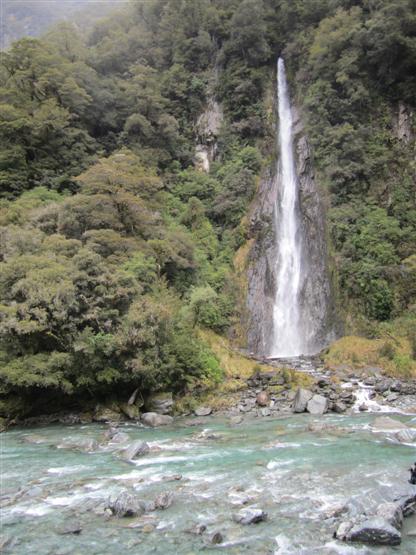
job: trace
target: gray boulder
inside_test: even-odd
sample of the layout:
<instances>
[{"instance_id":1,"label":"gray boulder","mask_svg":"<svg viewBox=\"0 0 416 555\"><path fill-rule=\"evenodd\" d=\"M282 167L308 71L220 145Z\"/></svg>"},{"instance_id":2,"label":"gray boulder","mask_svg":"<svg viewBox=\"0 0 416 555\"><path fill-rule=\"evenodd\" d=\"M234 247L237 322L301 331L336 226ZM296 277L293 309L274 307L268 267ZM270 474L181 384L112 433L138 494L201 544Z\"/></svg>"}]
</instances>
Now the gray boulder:
<instances>
[{"instance_id":1,"label":"gray boulder","mask_svg":"<svg viewBox=\"0 0 416 555\"><path fill-rule=\"evenodd\" d=\"M400 506L398 503L390 502L380 504L376 512L376 516L381 518L385 520L395 528L399 530L402 526L403 522L403 514Z\"/></svg>"},{"instance_id":2,"label":"gray boulder","mask_svg":"<svg viewBox=\"0 0 416 555\"><path fill-rule=\"evenodd\" d=\"M82 526L79 521L75 520L69 520L62 528L58 529L57 533L61 535L78 535L80 534L82 530Z\"/></svg>"},{"instance_id":3,"label":"gray boulder","mask_svg":"<svg viewBox=\"0 0 416 555\"><path fill-rule=\"evenodd\" d=\"M164 392L152 395L146 402L146 407L150 412L154 412L158 414L165 415L169 415L172 411L174 402L171 392Z\"/></svg>"},{"instance_id":4,"label":"gray boulder","mask_svg":"<svg viewBox=\"0 0 416 555\"><path fill-rule=\"evenodd\" d=\"M416 439L416 429L406 428L408 429L403 429L399 431L395 434L395 437L399 442L404 443L411 443L415 441Z\"/></svg>"},{"instance_id":5,"label":"gray boulder","mask_svg":"<svg viewBox=\"0 0 416 555\"><path fill-rule=\"evenodd\" d=\"M202 417L203 416L207 416L211 414L212 412L212 408L210 407L205 407L201 406L203 407L198 407L194 412L196 416Z\"/></svg>"},{"instance_id":6,"label":"gray boulder","mask_svg":"<svg viewBox=\"0 0 416 555\"><path fill-rule=\"evenodd\" d=\"M293 401L293 406L292 410L296 413L300 413L305 412L308 402L312 398L313 394L311 391L302 388L298 388Z\"/></svg>"},{"instance_id":7,"label":"gray boulder","mask_svg":"<svg viewBox=\"0 0 416 555\"><path fill-rule=\"evenodd\" d=\"M150 449L147 443L139 440L132 443L132 444L122 451L121 458L125 460L132 460L137 457L142 456L148 453Z\"/></svg>"},{"instance_id":8,"label":"gray boulder","mask_svg":"<svg viewBox=\"0 0 416 555\"><path fill-rule=\"evenodd\" d=\"M400 421L387 416L380 416L375 419L372 425L373 428L377 430L400 430L407 429L407 426Z\"/></svg>"},{"instance_id":9,"label":"gray boulder","mask_svg":"<svg viewBox=\"0 0 416 555\"><path fill-rule=\"evenodd\" d=\"M307 406L307 410L310 414L317 415L322 415L328 411L329 402L327 398L321 395L313 395L313 397L308 401Z\"/></svg>"},{"instance_id":10,"label":"gray boulder","mask_svg":"<svg viewBox=\"0 0 416 555\"><path fill-rule=\"evenodd\" d=\"M335 401L333 405L333 411L340 414L345 412L347 409L347 408L346 404L341 401Z\"/></svg>"},{"instance_id":11,"label":"gray boulder","mask_svg":"<svg viewBox=\"0 0 416 555\"><path fill-rule=\"evenodd\" d=\"M171 416L158 414L154 412L149 412L141 414L141 421L146 425L151 427L155 427L167 425L171 424L173 422L173 418Z\"/></svg>"},{"instance_id":12,"label":"gray boulder","mask_svg":"<svg viewBox=\"0 0 416 555\"><path fill-rule=\"evenodd\" d=\"M401 535L399 531L383 518L379 517L375 517L353 527L347 534L347 540L353 542L360 542L377 545L390 545L392 546L401 544Z\"/></svg>"},{"instance_id":13,"label":"gray boulder","mask_svg":"<svg viewBox=\"0 0 416 555\"><path fill-rule=\"evenodd\" d=\"M116 499L110 499L107 505L107 507L111 512L114 516L120 517L129 517L140 516L145 512L139 501L135 496L126 491L119 493Z\"/></svg>"},{"instance_id":14,"label":"gray boulder","mask_svg":"<svg viewBox=\"0 0 416 555\"><path fill-rule=\"evenodd\" d=\"M267 520L267 513L260 509L246 508L248 509L243 509L233 516L233 520L238 523L245 525L255 524Z\"/></svg>"}]
</instances>

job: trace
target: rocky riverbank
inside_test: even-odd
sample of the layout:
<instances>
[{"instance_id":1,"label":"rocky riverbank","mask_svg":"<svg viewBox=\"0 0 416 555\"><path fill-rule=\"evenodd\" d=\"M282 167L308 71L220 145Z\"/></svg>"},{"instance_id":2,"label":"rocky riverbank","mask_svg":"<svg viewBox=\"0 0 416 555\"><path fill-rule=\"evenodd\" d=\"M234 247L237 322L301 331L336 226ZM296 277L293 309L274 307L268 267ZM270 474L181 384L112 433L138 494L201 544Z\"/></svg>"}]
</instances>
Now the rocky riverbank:
<instances>
[{"instance_id":1,"label":"rocky riverbank","mask_svg":"<svg viewBox=\"0 0 416 555\"><path fill-rule=\"evenodd\" d=\"M378 368L366 368L356 371L346 368L339 368L336 373L325 369L318 358L288 360L286 369L281 367L273 371L263 371L260 363L256 372L242 383L238 394L231 397L227 408L218 410L195 399L193 411L178 412L176 401L171 392L164 392L153 395L143 400L137 390L131 393L125 401L97 405L89 410L81 412L70 412L51 414L0 423L0 429L4 430L11 425L32 426L56 423L64 424L115 423L134 421L153 427L170 424L173 417L190 416L206 417L212 414L216 414L234 417L243 417L247 415L263 418L305 412L315 415L320 415L330 412L341 414L355 411L416 413L416 380L402 380L385 377ZM305 376L306 386L297 387L292 371ZM267 361L269 369L277 361Z\"/></svg>"}]
</instances>

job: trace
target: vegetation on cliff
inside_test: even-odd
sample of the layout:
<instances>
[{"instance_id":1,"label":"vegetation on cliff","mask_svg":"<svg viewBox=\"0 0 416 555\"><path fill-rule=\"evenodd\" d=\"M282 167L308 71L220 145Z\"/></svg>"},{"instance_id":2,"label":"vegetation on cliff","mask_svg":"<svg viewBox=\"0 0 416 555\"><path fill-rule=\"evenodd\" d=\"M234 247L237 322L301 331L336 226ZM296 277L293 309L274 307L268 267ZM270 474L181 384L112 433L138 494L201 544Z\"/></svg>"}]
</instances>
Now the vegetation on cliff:
<instances>
[{"instance_id":1,"label":"vegetation on cliff","mask_svg":"<svg viewBox=\"0 0 416 555\"><path fill-rule=\"evenodd\" d=\"M339 285L338 294L349 328L368 335L377 335L380 324L406 314L406 345L413 345L416 271L415 143L412 133L416 64L416 8L414 0L295 0L154 0L136 3L82 32L67 22L51 29L42 39L22 38L3 53L0 70L1 277L1 389L4 415L12 414L10 399L24 399L27 413L59 396L68 399L130 391L131 387L184 391L200 383L216 383L222 374L218 356L198 329L205 328L224 334L239 318L239 280L233 269L234 254L249 238L250 230L243 218L254 194L271 130L263 99L272 79L277 54L284 54L313 146L315 166L328 202L329 230ZM217 141L219 154L208 175L194 168L195 126L212 88L226 115Z\"/></svg>"}]
</instances>

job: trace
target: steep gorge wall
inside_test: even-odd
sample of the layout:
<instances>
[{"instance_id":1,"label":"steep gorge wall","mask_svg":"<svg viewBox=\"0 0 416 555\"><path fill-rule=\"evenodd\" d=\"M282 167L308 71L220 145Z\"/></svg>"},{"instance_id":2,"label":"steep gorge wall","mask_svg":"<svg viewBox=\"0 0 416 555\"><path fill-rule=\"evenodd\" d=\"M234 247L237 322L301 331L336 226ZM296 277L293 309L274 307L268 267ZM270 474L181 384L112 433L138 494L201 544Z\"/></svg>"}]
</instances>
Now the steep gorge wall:
<instances>
[{"instance_id":1,"label":"steep gorge wall","mask_svg":"<svg viewBox=\"0 0 416 555\"><path fill-rule=\"evenodd\" d=\"M301 311L304 321L309 352L317 352L336 337L339 326L336 317L332 281L329 273L324 204L314 173L311 152L298 109L294 109L294 144L299 186L301 221L302 231L305 238L303 245L303 273L304 277L301 296ZM263 176L250 216L250 234L254 241L249 255L248 268L248 302L247 343L250 351L260 355L268 355L270 351L273 331L273 306L275 295L277 269L276 265L277 253L275 238L275 226L274 209L279 187L276 167L272 167Z\"/></svg>"}]
</instances>

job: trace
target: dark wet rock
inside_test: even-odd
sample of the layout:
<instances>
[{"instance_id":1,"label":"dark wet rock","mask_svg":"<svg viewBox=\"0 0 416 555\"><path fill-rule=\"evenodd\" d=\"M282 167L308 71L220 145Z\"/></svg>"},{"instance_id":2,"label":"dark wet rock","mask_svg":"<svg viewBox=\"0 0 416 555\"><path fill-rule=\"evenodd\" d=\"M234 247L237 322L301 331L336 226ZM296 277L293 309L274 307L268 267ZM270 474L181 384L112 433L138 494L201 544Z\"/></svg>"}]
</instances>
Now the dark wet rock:
<instances>
[{"instance_id":1,"label":"dark wet rock","mask_svg":"<svg viewBox=\"0 0 416 555\"><path fill-rule=\"evenodd\" d=\"M327 412L329 404L328 400L325 396L315 394L308 402L306 408L309 413L315 415L321 415Z\"/></svg>"},{"instance_id":2,"label":"dark wet rock","mask_svg":"<svg viewBox=\"0 0 416 555\"><path fill-rule=\"evenodd\" d=\"M395 434L395 437L399 442L404 443L411 443L416 441L416 429L408 428L406 429L401 430Z\"/></svg>"},{"instance_id":3,"label":"dark wet rock","mask_svg":"<svg viewBox=\"0 0 416 555\"><path fill-rule=\"evenodd\" d=\"M293 401L293 412L298 413L306 412L305 411L308 403L314 394L310 391L299 387Z\"/></svg>"},{"instance_id":4,"label":"dark wet rock","mask_svg":"<svg viewBox=\"0 0 416 555\"><path fill-rule=\"evenodd\" d=\"M150 412L141 414L141 421L146 425L151 427L155 427L167 425L171 424L173 421L173 417L166 415L161 415L154 412Z\"/></svg>"},{"instance_id":5,"label":"dark wet rock","mask_svg":"<svg viewBox=\"0 0 416 555\"><path fill-rule=\"evenodd\" d=\"M223 543L224 539L222 533L217 531L210 535L209 541L211 544L216 545Z\"/></svg>"},{"instance_id":6,"label":"dark wet rock","mask_svg":"<svg viewBox=\"0 0 416 555\"><path fill-rule=\"evenodd\" d=\"M201 406L203 407L199 407L194 411L195 415L199 417L206 416L210 415L212 412L212 408L210 407L205 407Z\"/></svg>"},{"instance_id":7,"label":"dark wet rock","mask_svg":"<svg viewBox=\"0 0 416 555\"><path fill-rule=\"evenodd\" d=\"M164 510L168 508L172 505L173 501L173 494L170 492L166 492L158 495L155 500L155 505L156 509L159 509Z\"/></svg>"},{"instance_id":8,"label":"dark wet rock","mask_svg":"<svg viewBox=\"0 0 416 555\"><path fill-rule=\"evenodd\" d=\"M137 440L120 453L121 458L125 460L133 460L133 459L147 454L150 450L149 446L145 441Z\"/></svg>"},{"instance_id":9,"label":"dark wet rock","mask_svg":"<svg viewBox=\"0 0 416 555\"><path fill-rule=\"evenodd\" d=\"M376 516L381 518L385 520L394 527L399 530L402 526L403 522L403 514L400 506L398 503L390 502L386 502L379 505L376 512Z\"/></svg>"},{"instance_id":10,"label":"dark wet rock","mask_svg":"<svg viewBox=\"0 0 416 555\"><path fill-rule=\"evenodd\" d=\"M154 412L158 414L165 415L169 415L172 411L174 402L173 397L171 392L163 392L152 395L148 398L146 402L146 407L149 412Z\"/></svg>"},{"instance_id":11,"label":"dark wet rock","mask_svg":"<svg viewBox=\"0 0 416 555\"><path fill-rule=\"evenodd\" d=\"M93 416L93 420L97 422L116 422L120 421L121 417L120 413L115 410L111 408L98 406L95 411Z\"/></svg>"},{"instance_id":12,"label":"dark wet rock","mask_svg":"<svg viewBox=\"0 0 416 555\"><path fill-rule=\"evenodd\" d=\"M256 404L262 407L266 407L269 405L270 401L270 396L268 392L266 391L262 391L256 395Z\"/></svg>"},{"instance_id":13,"label":"dark wet rock","mask_svg":"<svg viewBox=\"0 0 416 555\"><path fill-rule=\"evenodd\" d=\"M66 522L64 526L62 528L58 529L57 533L61 535L78 535L80 534L82 530L82 526L80 522L76 520L71 521L71 520L67 522Z\"/></svg>"},{"instance_id":14,"label":"dark wet rock","mask_svg":"<svg viewBox=\"0 0 416 555\"><path fill-rule=\"evenodd\" d=\"M233 515L233 520L238 523L245 525L255 524L267 520L267 513L260 509L247 508L239 511L237 514Z\"/></svg>"},{"instance_id":15,"label":"dark wet rock","mask_svg":"<svg viewBox=\"0 0 416 555\"><path fill-rule=\"evenodd\" d=\"M374 386L376 383L376 377L372 376L368 376L370 377L365 378L363 382L364 384L365 385L370 386Z\"/></svg>"},{"instance_id":16,"label":"dark wet rock","mask_svg":"<svg viewBox=\"0 0 416 555\"><path fill-rule=\"evenodd\" d=\"M360 412L365 412L369 410L369 408L367 404L363 403L358 407L358 408Z\"/></svg>"},{"instance_id":17,"label":"dark wet rock","mask_svg":"<svg viewBox=\"0 0 416 555\"><path fill-rule=\"evenodd\" d=\"M377 545L399 545L401 542L401 535L399 531L383 518L376 517L368 520L360 524L355 525L347 534L347 541L356 542L360 542Z\"/></svg>"},{"instance_id":18,"label":"dark wet rock","mask_svg":"<svg viewBox=\"0 0 416 555\"><path fill-rule=\"evenodd\" d=\"M116 499L110 499L107 504L106 508L110 510L113 515L119 517L129 517L140 516L145 512L139 501L135 496L128 492L124 491L119 494Z\"/></svg>"},{"instance_id":19,"label":"dark wet rock","mask_svg":"<svg viewBox=\"0 0 416 555\"><path fill-rule=\"evenodd\" d=\"M379 393L383 393L389 390L391 385L392 381L391 379L382 379L382 380L378 382L375 386L375 391Z\"/></svg>"},{"instance_id":20,"label":"dark wet rock","mask_svg":"<svg viewBox=\"0 0 416 555\"><path fill-rule=\"evenodd\" d=\"M407 426L400 421L387 416L381 416L376 418L372 424L372 427L377 430L402 430L407 429Z\"/></svg>"}]
</instances>

